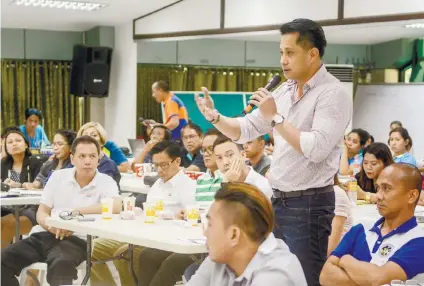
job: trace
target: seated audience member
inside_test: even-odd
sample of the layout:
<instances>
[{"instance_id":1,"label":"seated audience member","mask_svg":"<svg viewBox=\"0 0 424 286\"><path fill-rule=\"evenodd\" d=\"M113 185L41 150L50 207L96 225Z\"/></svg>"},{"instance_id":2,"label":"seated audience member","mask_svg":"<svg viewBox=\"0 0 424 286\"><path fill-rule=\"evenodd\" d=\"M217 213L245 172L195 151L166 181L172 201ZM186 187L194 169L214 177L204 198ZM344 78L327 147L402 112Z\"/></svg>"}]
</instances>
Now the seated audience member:
<instances>
[{"instance_id":1,"label":"seated audience member","mask_svg":"<svg viewBox=\"0 0 424 286\"><path fill-rule=\"evenodd\" d=\"M390 124L390 130L392 130L399 127L403 127L402 123L401 122L396 120L397 121L392 121Z\"/></svg>"},{"instance_id":2,"label":"seated audience member","mask_svg":"<svg viewBox=\"0 0 424 286\"><path fill-rule=\"evenodd\" d=\"M267 141L266 142L265 150L264 151L266 155L271 156L273 155L274 145L274 139L273 134L271 131L269 134L268 132L268 137L269 137Z\"/></svg>"},{"instance_id":3,"label":"seated audience member","mask_svg":"<svg viewBox=\"0 0 424 286\"><path fill-rule=\"evenodd\" d=\"M363 157L363 149L368 140L370 136L368 132L362 129L353 129L344 140L344 144L342 146L342 153L340 161L339 173L342 175L355 175L360 171L360 167L362 163Z\"/></svg>"},{"instance_id":4,"label":"seated audience member","mask_svg":"<svg viewBox=\"0 0 424 286\"><path fill-rule=\"evenodd\" d=\"M353 218L352 209L356 204L350 199L345 190L339 187L339 183L337 173L334 178L335 207L335 215L332 222L332 227L331 234L329 238L329 243L327 251L328 255L334 250L339 243L342 237L349 231L352 226L353 222Z\"/></svg>"},{"instance_id":5,"label":"seated audience member","mask_svg":"<svg viewBox=\"0 0 424 286\"><path fill-rule=\"evenodd\" d=\"M33 183L25 183L21 186L27 189L38 189L43 188L54 171L66 168L71 164L70 156L71 154L71 148L72 144L76 137L76 132L72 130L67 130L63 129L57 131L54 137L52 145L54 154L52 160L47 160L42 166L40 171L35 179Z\"/></svg>"},{"instance_id":6,"label":"seated audience member","mask_svg":"<svg viewBox=\"0 0 424 286\"><path fill-rule=\"evenodd\" d=\"M99 158L100 160L98 165L98 169L100 173L106 174L110 176L117 182L118 186L120 181L121 177L119 170L116 163L107 156L105 154L103 150L104 145L106 142L106 132L100 124L96 122L89 122L82 126L78 132L77 137L85 136L89 136L97 140L101 147Z\"/></svg>"},{"instance_id":7,"label":"seated audience member","mask_svg":"<svg viewBox=\"0 0 424 286\"><path fill-rule=\"evenodd\" d=\"M206 170L203 160L203 156L200 151L203 138L202 130L199 126L190 122L189 124L184 127L181 131L181 136L184 147L186 152L182 158L182 166L188 171L205 172Z\"/></svg>"},{"instance_id":8,"label":"seated audience member","mask_svg":"<svg viewBox=\"0 0 424 286\"><path fill-rule=\"evenodd\" d=\"M130 169L130 164L127 158L121 148L116 145L113 141L106 141L106 142L103 148L103 152L117 165L120 172L123 173L128 172Z\"/></svg>"},{"instance_id":9,"label":"seated audience member","mask_svg":"<svg viewBox=\"0 0 424 286\"><path fill-rule=\"evenodd\" d=\"M5 151L5 142L4 144L5 135L10 131L20 131L19 127L15 126L10 126L5 128L1 134L1 153L1 159L3 159L7 155Z\"/></svg>"},{"instance_id":10,"label":"seated audience member","mask_svg":"<svg viewBox=\"0 0 424 286\"><path fill-rule=\"evenodd\" d=\"M347 233L328 259L322 270L319 282L323 285L380 285L389 284L393 280L403 280L418 278L424 273L424 231L417 223L414 213L421 192L421 177L416 167L406 164L392 164L381 172L376 184L377 196L377 207L382 218L378 220L372 228L367 228L361 224L355 226Z\"/></svg>"},{"instance_id":11,"label":"seated audience member","mask_svg":"<svg viewBox=\"0 0 424 286\"><path fill-rule=\"evenodd\" d=\"M38 228L30 237L13 244L2 250L1 271L1 284L10 286L19 285L17 278L22 269L36 262L44 262L48 263L47 280L50 285L70 285L77 276L76 267L86 259L86 243L84 234L77 234L67 230L46 226L46 219L50 217L52 210L72 210L69 215L86 214L101 214L101 198L110 198L118 195L118 190L116 182L108 176L98 172L97 167L99 159L100 147L97 141L87 135L78 138L73 142L71 160L75 167L56 171L45 186L37 215ZM121 208L120 200L116 200L113 211L118 212Z\"/></svg>"},{"instance_id":12,"label":"seated audience member","mask_svg":"<svg viewBox=\"0 0 424 286\"><path fill-rule=\"evenodd\" d=\"M186 286L257 285L275 286L280 285L307 286L306 280L300 263L297 257L291 253L284 241L275 238L272 232L274 223L274 215L270 200L257 188L251 185L242 183L227 183L215 194L215 201L212 205L207 215L208 221L205 233L209 251L209 255Z\"/></svg>"},{"instance_id":13,"label":"seated audience member","mask_svg":"<svg viewBox=\"0 0 424 286\"><path fill-rule=\"evenodd\" d=\"M6 155L1 161L1 181L13 188L22 188L22 185L26 182L33 182L39 172L44 161L43 156L37 155L31 155L29 148L29 144L24 135L20 131L12 130L5 135L4 142ZM36 223L36 206L28 205L21 208L19 218L15 218L12 208L4 206L1 209L1 230L2 248L10 244L15 234L16 219L19 219L20 225L20 234L27 234Z\"/></svg>"},{"instance_id":14,"label":"seated audience member","mask_svg":"<svg viewBox=\"0 0 424 286\"><path fill-rule=\"evenodd\" d=\"M204 135L202 144L201 151L203 155L204 164L207 169L206 173L202 175L197 179L195 197L197 206L201 209L209 209L214 199L214 195L221 187L223 176L218 169L218 168L213 150L213 145L216 140L221 134L218 130L214 129L209 129Z\"/></svg>"},{"instance_id":15,"label":"seated audience member","mask_svg":"<svg viewBox=\"0 0 424 286\"><path fill-rule=\"evenodd\" d=\"M95 138L101 145L102 149L102 153L106 155L118 166L119 171L123 173L129 171L130 165L126 157L120 148L112 141L107 141L107 134L105 130L100 123L96 122L88 122L81 127L78 133L78 136L84 135L88 135ZM94 134L92 136L89 134Z\"/></svg>"},{"instance_id":16,"label":"seated audience member","mask_svg":"<svg viewBox=\"0 0 424 286\"><path fill-rule=\"evenodd\" d=\"M255 186L261 190L269 198L271 198L273 193L268 181L265 177L258 174L252 167L245 165L245 159L242 154L242 146L233 142L232 140L222 134L221 136L217 138L213 145L216 162L220 172L224 175L224 182L244 182Z\"/></svg>"},{"instance_id":17,"label":"seated audience member","mask_svg":"<svg viewBox=\"0 0 424 286\"><path fill-rule=\"evenodd\" d=\"M135 164L144 163L152 163L152 159L150 153L152 148L158 143L164 141L164 140L169 141L171 140L171 134L169 130L166 126L162 125L155 125L152 129L150 135L150 139L145 145L145 146L142 151L134 160L131 166L132 169L135 173Z\"/></svg>"},{"instance_id":18,"label":"seated audience member","mask_svg":"<svg viewBox=\"0 0 424 286\"><path fill-rule=\"evenodd\" d=\"M25 112L25 124L20 126L19 127L20 131L22 132L29 143L29 149L40 149L44 146L50 145L50 143L45 132L43 128L40 124L42 117L41 111L35 108L28 108Z\"/></svg>"},{"instance_id":19,"label":"seated audience member","mask_svg":"<svg viewBox=\"0 0 424 286\"><path fill-rule=\"evenodd\" d=\"M251 165L255 171L265 177L271 165L271 159L264 153L265 147L265 143L264 136L257 137L258 138L244 144L243 145L244 151L246 152L246 156L249 160Z\"/></svg>"},{"instance_id":20,"label":"seated audience member","mask_svg":"<svg viewBox=\"0 0 424 286\"><path fill-rule=\"evenodd\" d=\"M395 163L405 163L410 164L416 166L417 164L416 160L413 155L408 152L412 147L412 139L409 134L409 133L406 129L402 127L398 127L390 131L389 144L391 149L393 153L393 159Z\"/></svg>"},{"instance_id":21,"label":"seated audience member","mask_svg":"<svg viewBox=\"0 0 424 286\"><path fill-rule=\"evenodd\" d=\"M151 151L153 164L157 169L160 178L156 181L149 191L147 198L147 203L155 203L159 200L163 200L164 204L164 211L171 212L173 216L179 213L180 209L195 205L195 197L196 181L191 179L180 169L181 157L181 148L178 144L171 141L162 141L154 146ZM140 269L139 278L139 285L160 285L158 286L174 285L176 281L180 280L184 270L194 261L189 256L176 254L170 252L147 248L144 248L139 255L137 269ZM93 251L93 259L98 260L103 260L115 256L114 254L120 249L125 248L126 243L122 243L117 241L102 239L96 239ZM92 285L113 285L113 278L108 267L97 265L93 267L93 280ZM128 264L116 261L114 261L121 280L122 285L128 285L122 281L131 281L128 269ZM173 275L167 276L161 274L160 268L164 267L168 270L167 262L171 260L169 256L173 256L171 261L178 261L172 270L180 275L177 279Z\"/></svg>"},{"instance_id":22,"label":"seated audience member","mask_svg":"<svg viewBox=\"0 0 424 286\"><path fill-rule=\"evenodd\" d=\"M375 188L375 184L381 171L386 167L393 164L393 159L390 150L386 144L380 143L374 143L364 149L364 157L361 170L356 176L357 181L358 185L358 199L365 200L376 204L377 200Z\"/></svg>"}]
</instances>

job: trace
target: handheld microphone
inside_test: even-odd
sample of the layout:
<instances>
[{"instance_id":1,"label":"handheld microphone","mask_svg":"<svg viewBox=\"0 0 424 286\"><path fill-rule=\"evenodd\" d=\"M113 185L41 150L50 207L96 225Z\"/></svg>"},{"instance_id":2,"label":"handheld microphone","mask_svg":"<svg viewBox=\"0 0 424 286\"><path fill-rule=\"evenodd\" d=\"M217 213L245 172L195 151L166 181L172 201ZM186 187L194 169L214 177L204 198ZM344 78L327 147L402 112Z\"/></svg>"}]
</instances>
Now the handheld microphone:
<instances>
[{"instance_id":1,"label":"handheld microphone","mask_svg":"<svg viewBox=\"0 0 424 286\"><path fill-rule=\"evenodd\" d=\"M278 75L273 76L270 80L265 86L264 88L269 91L273 89L279 84L281 80L281 76L277 74ZM252 104L250 104L243 110L242 115L247 115L254 107L254 105Z\"/></svg>"}]
</instances>

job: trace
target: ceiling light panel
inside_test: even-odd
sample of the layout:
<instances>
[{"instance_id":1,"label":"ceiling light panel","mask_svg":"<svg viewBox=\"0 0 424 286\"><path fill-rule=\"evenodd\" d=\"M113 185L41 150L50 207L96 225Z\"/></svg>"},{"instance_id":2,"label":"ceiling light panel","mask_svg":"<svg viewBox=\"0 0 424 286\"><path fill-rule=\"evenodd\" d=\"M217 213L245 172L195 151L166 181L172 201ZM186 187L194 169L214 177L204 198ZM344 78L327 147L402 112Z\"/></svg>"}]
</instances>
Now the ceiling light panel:
<instances>
[{"instance_id":1,"label":"ceiling light panel","mask_svg":"<svg viewBox=\"0 0 424 286\"><path fill-rule=\"evenodd\" d=\"M408 28L420 28L424 29L424 23L416 23L414 24L409 24L404 27Z\"/></svg>"},{"instance_id":2,"label":"ceiling light panel","mask_svg":"<svg viewBox=\"0 0 424 286\"><path fill-rule=\"evenodd\" d=\"M95 11L99 10L107 6L106 4L88 2L70 1L54 0L12 0L12 4L23 7L29 7L52 8L58 8L70 10Z\"/></svg>"}]
</instances>

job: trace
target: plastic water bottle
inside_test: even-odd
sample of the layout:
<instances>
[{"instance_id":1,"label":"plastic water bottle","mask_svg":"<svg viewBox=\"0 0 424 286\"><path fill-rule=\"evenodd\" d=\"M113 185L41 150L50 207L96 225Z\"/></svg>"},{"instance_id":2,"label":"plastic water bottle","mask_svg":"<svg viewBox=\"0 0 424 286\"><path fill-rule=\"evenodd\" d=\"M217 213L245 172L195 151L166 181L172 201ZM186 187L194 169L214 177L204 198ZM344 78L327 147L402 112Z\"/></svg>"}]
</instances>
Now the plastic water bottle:
<instances>
[{"instance_id":1,"label":"plastic water bottle","mask_svg":"<svg viewBox=\"0 0 424 286\"><path fill-rule=\"evenodd\" d=\"M347 191L348 196L351 200L352 202L356 204L357 200L357 184L356 180L354 181L350 181L348 184L348 193Z\"/></svg>"}]
</instances>

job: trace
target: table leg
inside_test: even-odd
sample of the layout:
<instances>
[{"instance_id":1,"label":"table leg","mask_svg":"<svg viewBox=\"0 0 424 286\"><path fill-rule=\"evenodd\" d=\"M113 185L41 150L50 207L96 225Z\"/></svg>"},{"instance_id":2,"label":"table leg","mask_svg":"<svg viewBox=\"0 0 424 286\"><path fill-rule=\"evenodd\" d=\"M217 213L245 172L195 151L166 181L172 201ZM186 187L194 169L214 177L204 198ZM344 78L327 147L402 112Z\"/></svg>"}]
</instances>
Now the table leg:
<instances>
[{"instance_id":1,"label":"table leg","mask_svg":"<svg viewBox=\"0 0 424 286\"><path fill-rule=\"evenodd\" d=\"M92 242L92 237L91 235L87 235L87 239L86 258L86 273L84 278L82 282L82 285L87 285L88 281L90 277L91 271L91 260Z\"/></svg>"},{"instance_id":2,"label":"table leg","mask_svg":"<svg viewBox=\"0 0 424 286\"><path fill-rule=\"evenodd\" d=\"M133 260L134 256L134 245L130 244L129 245L129 263L131 274L131 275L136 286L138 285L138 280L134 270L134 264Z\"/></svg>"},{"instance_id":3,"label":"table leg","mask_svg":"<svg viewBox=\"0 0 424 286\"><path fill-rule=\"evenodd\" d=\"M20 222L19 218L20 212L20 206L16 205L14 207L15 222L16 220L15 227L15 243L19 241L20 235Z\"/></svg>"}]
</instances>

